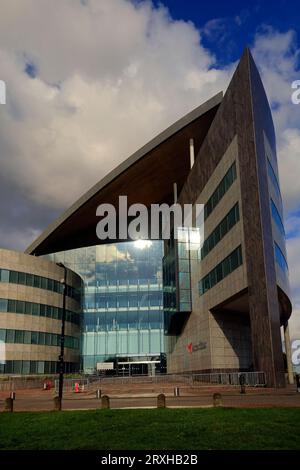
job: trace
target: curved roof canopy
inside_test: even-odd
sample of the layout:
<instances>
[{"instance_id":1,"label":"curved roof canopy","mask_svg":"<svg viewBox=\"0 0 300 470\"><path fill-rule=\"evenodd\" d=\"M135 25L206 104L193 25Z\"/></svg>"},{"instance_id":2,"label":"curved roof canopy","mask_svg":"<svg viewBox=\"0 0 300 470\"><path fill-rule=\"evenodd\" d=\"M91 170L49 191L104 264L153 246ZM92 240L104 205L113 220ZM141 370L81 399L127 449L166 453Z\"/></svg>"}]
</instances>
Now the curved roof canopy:
<instances>
[{"instance_id":1,"label":"curved roof canopy","mask_svg":"<svg viewBox=\"0 0 300 470\"><path fill-rule=\"evenodd\" d=\"M119 195L128 195L128 204L141 203L148 207L152 204L172 203L174 198L173 193L173 183L177 183L178 195L190 170L190 159L189 140L193 137L195 154L196 156L212 122L223 97L224 93L220 92L173 124L128 158L101 180L79 199L64 213L54 222L26 249L26 253L40 255L82 247L96 245L101 243L96 234L96 226L100 219L96 215L96 208L103 203L109 203L118 208Z\"/></svg>"}]
</instances>

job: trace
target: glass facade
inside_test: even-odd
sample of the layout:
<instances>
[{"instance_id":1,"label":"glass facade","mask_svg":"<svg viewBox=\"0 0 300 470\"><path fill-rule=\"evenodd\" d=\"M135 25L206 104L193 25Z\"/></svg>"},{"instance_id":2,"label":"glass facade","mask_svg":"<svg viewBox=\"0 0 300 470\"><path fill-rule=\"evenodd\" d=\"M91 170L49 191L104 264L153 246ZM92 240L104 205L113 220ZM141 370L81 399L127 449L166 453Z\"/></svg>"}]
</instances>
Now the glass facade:
<instances>
[{"instance_id":1,"label":"glass facade","mask_svg":"<svg viewBox=\"0 0 300 470\"><path fill-rule=\"evenodd\" d=\"M202 295L210 289L236 269L242 264L242 250L240 245L228 256L221 262L211 271L199 282L199 294Z\"/></svg>"},{"instance_id":2,"label":"glass facade","mask_svg":"<svg viewBox=\"0 0 300 470\"><path fill-rule=\"evenodd\" d=\"M88 247L53 254L46 256L56 262L61 262L81 276L84 282L84 299L82 329L83 333L82 344L82 367L85 372L95 372L98 363L113 362L116 372L125 374L129 373L127 363L132 363L130 373L149 373L148 363L155 364L156 370L164 368L164 344L162 298L162 268L163 246L162 241L152 241L140 240L135 242L128 242Z\"/></svg>"}]
</instances>

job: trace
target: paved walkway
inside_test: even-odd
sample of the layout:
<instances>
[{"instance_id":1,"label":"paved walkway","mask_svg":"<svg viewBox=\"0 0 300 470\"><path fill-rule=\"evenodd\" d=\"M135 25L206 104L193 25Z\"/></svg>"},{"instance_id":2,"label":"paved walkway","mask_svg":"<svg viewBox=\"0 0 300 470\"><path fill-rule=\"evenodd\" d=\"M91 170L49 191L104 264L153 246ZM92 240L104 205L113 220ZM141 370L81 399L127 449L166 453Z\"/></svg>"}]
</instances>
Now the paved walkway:
<instances>
[{"instance_id":1,"label":"paved walkway","mask_svg":"<svg viewBox=\"0 0 300 470\"><path fill-rule=\"evenodd\" d=\"M203 386L196 389L180 389L181 396L175 398L170 390L166 391L166 407L207 407L212 406L213 402L212 396L216 391L222 394L222 405L226 407L244 407L248 408L261 407L300 407L300 393L297 393L295 387L288 387L284 389L246 389L246 394L241 395L238 388L230 387L208 386ZM156 407L156 403L157 395L163 391L150 389L149 393L145 390L139 394L134 388L130 394L127 390L109 390L107 389L103 391L110 397L110 405L112 409L129 408L149 408ZM49 411L53 409L53 403L54 391L35 390L20 390L16 392L16 399L14 403L14 411ZM96 399L94 390L80 394L70 393L65 394L63 402L63 409L68 410L91 409L96 409L101 408L101 400ZM5 398L9 395L8 392L0 392L0 410L3 410Z\"/></svg>"}]
</instances>

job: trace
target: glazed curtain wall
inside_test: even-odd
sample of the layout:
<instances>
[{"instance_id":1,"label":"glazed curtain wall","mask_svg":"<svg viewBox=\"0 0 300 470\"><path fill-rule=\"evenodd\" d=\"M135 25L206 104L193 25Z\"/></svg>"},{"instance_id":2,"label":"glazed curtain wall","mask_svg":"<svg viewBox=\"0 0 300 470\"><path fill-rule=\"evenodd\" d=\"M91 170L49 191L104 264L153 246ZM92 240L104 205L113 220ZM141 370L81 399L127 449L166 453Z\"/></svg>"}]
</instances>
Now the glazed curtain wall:
<instances>
[{"instance_id":1,"label":"glazed curtain wall","mask_svg":"<svg viewBox=\"0 0 300 470\"><path fill-rule=\"evenodd\" d=\"M165 351L164 343L162 301L162 267L163 245L161 241L138 241L82 248L54 254L47 257L56 262L62 262L81 276L85 283L84 302L82 355L84 370L93 370L98 362L112 360L117 356L157 356Z\"/></svg>"}]
</instances>

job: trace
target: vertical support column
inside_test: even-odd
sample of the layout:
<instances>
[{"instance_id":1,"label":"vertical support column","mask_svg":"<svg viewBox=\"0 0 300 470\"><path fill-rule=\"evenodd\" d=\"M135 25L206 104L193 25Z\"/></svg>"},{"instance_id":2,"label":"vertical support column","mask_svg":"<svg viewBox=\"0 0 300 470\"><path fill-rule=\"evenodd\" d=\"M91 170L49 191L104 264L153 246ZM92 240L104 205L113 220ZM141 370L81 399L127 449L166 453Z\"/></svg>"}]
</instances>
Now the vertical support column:
<instances>
[{"instance_id":1,"label":"vertical support column","mask_svg":"<svg viewBox=\"0 0 300 470\"><path fill-rule=\"evenodd\" d=\"M191 138L189 143L190 147L190 168L192 168L194 164L195 159L194 154L194 140Z\"/></svg>"},{"instance_id":2,"label":"vertical support column","mask_svg":"<svg viewBox=\"0 0 300 470\"><path fill-rule=\"evenodd\" d=\"M177 182L173 183L173 187L174 199L174 204L178 203L177 202L178 195L177 192L177 183L175 183Z\"/></svg>"},{"instance_id":3,"label":"vertical support column","mask_svg":"<svg viewBox=\"0 0 300 470\"><path fill-rule=\"evenodd\" d=\"M289 332L289 328L288 321L284 324L284 337L286 354L287 364L288 376L288 380L289 384L293 384L294 382L294 378L292 362L291 345Z\"/></svg>"}]
</instances>

